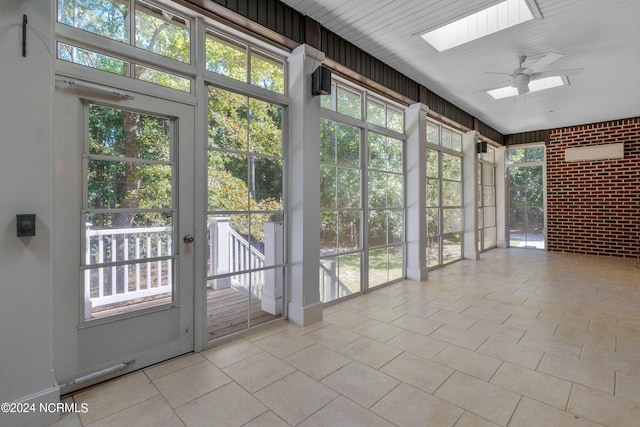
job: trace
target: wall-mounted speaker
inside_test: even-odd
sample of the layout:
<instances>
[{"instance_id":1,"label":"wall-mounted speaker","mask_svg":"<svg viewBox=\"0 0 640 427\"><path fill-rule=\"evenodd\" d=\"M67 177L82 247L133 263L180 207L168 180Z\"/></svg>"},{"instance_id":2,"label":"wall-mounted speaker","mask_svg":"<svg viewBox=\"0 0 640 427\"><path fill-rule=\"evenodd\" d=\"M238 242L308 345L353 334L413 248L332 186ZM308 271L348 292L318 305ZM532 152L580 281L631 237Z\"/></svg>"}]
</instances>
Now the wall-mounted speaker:
<instances>
[{"instance_id":1,"label":"wall-mounted speaker","mask_svg":"<svg viewBox=\"0 0 640 427\"><path fill-rule=\"evenodd\" d=\"M312 74L312 96L325 95L331 95L331 70L324 66L319 66Z\"/></svg>"},{"instance_id":2,"label":"wall-mounted speaker","mask_svg":"<svg viewBox=\"0 0 640 427\"><path fill-rule=\"evenodd\" d=\"M477 143L477 153L487 153L488 147L487 142L481 141Z\"/></svg>"}]
</instances>

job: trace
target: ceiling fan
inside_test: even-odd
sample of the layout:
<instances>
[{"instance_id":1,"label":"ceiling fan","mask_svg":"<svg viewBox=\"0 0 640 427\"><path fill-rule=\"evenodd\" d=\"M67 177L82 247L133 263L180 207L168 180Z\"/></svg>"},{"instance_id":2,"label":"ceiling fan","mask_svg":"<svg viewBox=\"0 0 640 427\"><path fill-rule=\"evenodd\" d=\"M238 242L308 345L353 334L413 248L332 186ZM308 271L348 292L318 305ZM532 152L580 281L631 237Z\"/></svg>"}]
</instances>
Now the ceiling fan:
<instances>
[{"instance_id":1,"label":"ceiling fan","mask_svg":"<svg viewBox=\"0 0 640 427\"><path fill-rule=\"evenodd\" d=\"M510 77L509 85L517 89L519 95L525 94L529 92L529 82L548 77L559 76L566 76L577 75L582 72L583 68L569 69L563 69L544 71L540 71L563 56L553 53L549 53L537 61L527 62L527 57L522 55L519 59L519 65L512 73L492 72L486 72L492 74L497 74L506 75Z\"/></svg>"}]
</instances>

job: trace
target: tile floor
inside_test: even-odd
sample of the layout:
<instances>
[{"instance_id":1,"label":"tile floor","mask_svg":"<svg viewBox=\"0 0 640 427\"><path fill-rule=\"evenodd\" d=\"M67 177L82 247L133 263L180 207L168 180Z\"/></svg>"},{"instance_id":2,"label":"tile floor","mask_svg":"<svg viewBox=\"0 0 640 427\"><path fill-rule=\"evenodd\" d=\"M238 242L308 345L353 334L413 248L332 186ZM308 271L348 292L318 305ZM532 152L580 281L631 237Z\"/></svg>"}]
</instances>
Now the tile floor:
<instances>
[{"instance_id":1,"label":"tile floor","mask_svg":"<svg viewBox=\"0 0 640 427\"><path fill-rule=\"evenodd\" d=\"M640 272L635 261L512 249L487 252L480 261L464 261L430 272L428 282L404 281L324 309L324 320L304 328L285 323L197 354L188 355L80 392L67 398L90 405L86 414L64 416L57 426L350 426L432 426L436 427L543 426L639 426L640 413Z\"/></svg>"}]
</instances>

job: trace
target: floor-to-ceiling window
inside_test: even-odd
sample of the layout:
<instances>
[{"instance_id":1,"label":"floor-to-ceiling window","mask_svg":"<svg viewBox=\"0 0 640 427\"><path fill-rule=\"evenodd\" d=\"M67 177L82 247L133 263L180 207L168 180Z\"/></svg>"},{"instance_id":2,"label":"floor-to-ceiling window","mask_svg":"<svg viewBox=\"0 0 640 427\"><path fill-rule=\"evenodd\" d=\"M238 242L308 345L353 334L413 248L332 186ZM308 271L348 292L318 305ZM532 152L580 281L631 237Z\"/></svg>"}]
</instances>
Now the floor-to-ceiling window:
<instances>
[{"instance_id":1,"label":"floor-to-ceiling window","mask_svg":"<svg viewBox=\"0 0 640 427\"><path fill-rule=\"evenodd\" d=\"M462 165L462 134L434 121L429 120L427 124L426 176L427 236L427 249L426 258L428 267L434 267L446 264L462 258L463 231Z\"/></svg>"},{"instance_id":2,"label":"floor-to-ceiling window","mask_svg":"<svg viewBox=\"0 0 640 427\"><path fill-rule=\"evenodd\" d=\"M322 301L327 302L404 277L404 115L401 107L342 81L333 81L331 95L322 98L321 144L320 156L321 168L321 226L320 294Z\"/></svg>"},{"instance_id":3,"label":"floor-to-ceiling window","mask_svg":"<svg viewBox=\"0 0 640 427\"><path fill-rule=\"evenodd\" d=\"M507 156L509 195L509 246L542 249L546 248L545 239L545 148L543 144L530 146L509 148Z\"/></svg>"},{"instance_id":4,"label":"floor-to-ceiling window","mask_svg":"<svg viewBox=\"0 0 640 427\"><path fill-rule=\"evenodd\" d=\"M485 251L496 247L497 243L496 212L496 178L495 149L489 146L486 153L482 153L479 157L478 178L477 176L478 190L477 196L478 210L478 247L480 251Z\"/></svg>"},{"instance_id":5,"label":"floor-to-ceiling window","mask_svg":"<svg viewBox=\"0 0 640 427\"><path fill-rule=\"evenodd\" d=\"M279 96L285 92L285 61L241 41L207 29L205 52L205 77L208 81L208 99L207 210L207 276L208 296L207 313L208 339L214 339L255 326L282 316L284 312L285 239L286 224L285 189L285 149L283 143L283 107ZM230 83L220 76L235 80Z\"/></svg>"}]
</instances>

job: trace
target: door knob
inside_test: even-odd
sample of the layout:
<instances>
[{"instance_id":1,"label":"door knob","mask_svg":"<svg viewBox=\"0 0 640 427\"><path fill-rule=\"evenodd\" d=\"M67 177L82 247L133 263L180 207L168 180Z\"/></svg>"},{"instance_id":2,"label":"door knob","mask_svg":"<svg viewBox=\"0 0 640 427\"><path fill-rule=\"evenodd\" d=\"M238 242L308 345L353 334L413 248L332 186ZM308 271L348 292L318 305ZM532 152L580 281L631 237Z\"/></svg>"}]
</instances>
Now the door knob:
<instances>
[{"instance_id":1,"label":"door knob","mask_svg":"<svg viewBox=\"0 0 640 427\"><path fill-rule=\"evenodd\" d=\"M194 237L192 235L188 234L183 237L183 242L188 244L193 242L194 241Z\"/></svg>"}]
</instances>

